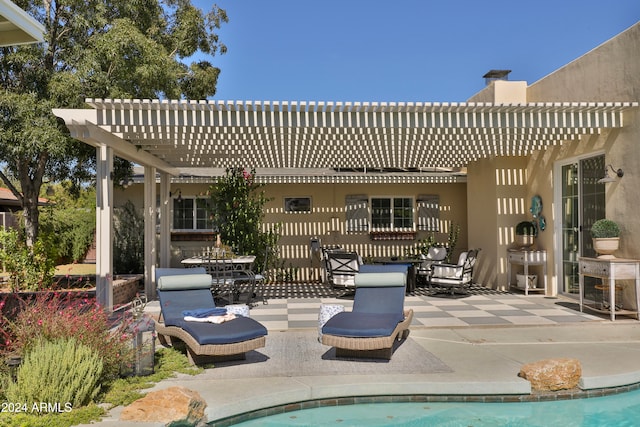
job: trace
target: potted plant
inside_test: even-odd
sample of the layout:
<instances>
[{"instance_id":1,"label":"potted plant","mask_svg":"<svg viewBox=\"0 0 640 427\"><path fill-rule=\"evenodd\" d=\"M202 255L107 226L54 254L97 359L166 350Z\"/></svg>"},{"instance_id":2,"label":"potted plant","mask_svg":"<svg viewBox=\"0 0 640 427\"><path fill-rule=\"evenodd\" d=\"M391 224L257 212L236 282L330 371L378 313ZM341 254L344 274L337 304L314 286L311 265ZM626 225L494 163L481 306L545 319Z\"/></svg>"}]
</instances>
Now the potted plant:
<instances>
[{"instance_id":1,"label":"potted plant","mask_svg":"<svg viewBox=\"0 0 640 427\"><path fill-rule=\"evenodd\" d=\"M599 254L598 258L605 259L611 259L616 257L612 254L619 248L619 243L620 229L618 225L615 221L608 219L600 219L595 221L591 228L591 234L593 241L594 250Z\"/></svg>"},{"instance_id":2,"label":"potted plant","mask_svg":"<svg viewBox=\"0 0 640 427\"><path fill-rule=\"evenodd\" d=\"M522 221L516 225L515 233L516 235L516 242L519 246L524 247L531 247L534 243L535 237L537 233L537 229L534 223L530 221Z\"/></svg>"}]
</instances>

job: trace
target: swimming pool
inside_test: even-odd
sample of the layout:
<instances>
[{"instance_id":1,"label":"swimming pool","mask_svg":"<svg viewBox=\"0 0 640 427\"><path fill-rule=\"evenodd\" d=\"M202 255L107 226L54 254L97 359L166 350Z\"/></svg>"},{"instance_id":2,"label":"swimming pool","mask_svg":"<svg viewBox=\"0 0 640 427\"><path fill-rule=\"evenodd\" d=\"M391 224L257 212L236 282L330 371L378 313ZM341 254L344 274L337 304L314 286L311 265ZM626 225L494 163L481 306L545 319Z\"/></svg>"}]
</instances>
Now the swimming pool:
<instances>
[{"instance_id":1,"label":"swimming pool","mask_svg":"<svg viewBox=\"0 0 640 427\"><path fill-rule=\"evenodd\" d=\"M273 426L404 426L460 426L464 427L529 426L597 427L606 426L614 426L619 427L640 425L640 389L629 392L591 398L540 402L508 403L430 402L375 403L338 406L327 406L283 413L240 423L235 425L240 427Z\"/></svg>"}]
</instances>

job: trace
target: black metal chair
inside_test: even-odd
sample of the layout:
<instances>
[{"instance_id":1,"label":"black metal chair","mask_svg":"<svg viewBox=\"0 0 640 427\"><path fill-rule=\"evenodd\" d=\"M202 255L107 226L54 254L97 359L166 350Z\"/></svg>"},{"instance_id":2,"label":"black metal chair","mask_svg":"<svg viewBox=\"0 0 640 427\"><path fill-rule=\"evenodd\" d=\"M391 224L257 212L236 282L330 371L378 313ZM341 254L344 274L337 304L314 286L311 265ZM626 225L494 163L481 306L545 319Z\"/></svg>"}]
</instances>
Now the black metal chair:
<instances>
[{"instance_id":1,"label":"black metal chair","mask_svg":"<svg viewBox=\"0 0 640 427\"><path fill-rule=\"evenodd\" d=\"M325 250L325 263L328 283L333 287L346 288L355 288L354 276L359 272L359 267L361 263L360 258L357 253L353 251L335 250Z\"/></svg>"}]
</instances>

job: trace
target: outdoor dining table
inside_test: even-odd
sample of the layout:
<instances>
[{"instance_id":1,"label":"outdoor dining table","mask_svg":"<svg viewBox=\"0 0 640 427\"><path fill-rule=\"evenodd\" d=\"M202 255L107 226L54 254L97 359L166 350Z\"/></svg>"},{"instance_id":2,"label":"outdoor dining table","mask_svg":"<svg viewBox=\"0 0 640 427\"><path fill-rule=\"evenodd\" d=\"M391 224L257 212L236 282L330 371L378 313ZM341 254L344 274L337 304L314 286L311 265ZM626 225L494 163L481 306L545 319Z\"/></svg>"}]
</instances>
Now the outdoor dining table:
<instances>
[{"instance_id":1,"label":"outdoor dining table","mask_svg":"<svg viewBox=\"0 0 640 427\"><path fill-rule=\"evenodd\" d=\"M216 262L224 259L231 262L234 266L234 270L238 270L240 271L250 269L255 261L256 256L252 255L246 255L242 256L238 256L226 259L227 258L219 258L203 256L194 256L181 260L181 264L185 267L207 267Z\"/></svg>"},{"instance_id":2,"label":"outdoor dining table","mask_svg":"<svg viewBox=\"0 0 640 427\"><path fill-rule=\"evenodd\" d=\"M244 283L250 283L250 289L247 303L251 302L255 286L255 274L253 271L253 266L256 256L252 255L236 256L231 258L213 257L209 257L205 255L200 255L182 259L181 263L185 268L198 267L204 267L212 277L212 288L217 288L224 293L228 293L228 303L233 304L239 297L240 293L239 284Z\"/></svg>"}]
</instances>

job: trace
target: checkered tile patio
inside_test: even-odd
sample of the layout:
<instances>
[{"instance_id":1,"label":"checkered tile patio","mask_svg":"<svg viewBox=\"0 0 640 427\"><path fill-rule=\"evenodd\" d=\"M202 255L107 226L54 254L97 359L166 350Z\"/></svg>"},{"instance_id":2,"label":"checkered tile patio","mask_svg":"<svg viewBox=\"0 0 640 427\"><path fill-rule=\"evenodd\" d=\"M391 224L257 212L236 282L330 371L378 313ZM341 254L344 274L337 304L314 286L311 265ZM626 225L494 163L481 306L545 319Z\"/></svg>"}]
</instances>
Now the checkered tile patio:
<instances>
[{"instance_id":1,"label":"checkered tile patio","mask_svg":"<svg viewBox=\"0 0 640 427\"><path fill-rule=\"evenodd\" d=\"M577 302L564 298L551 298L540 295L526 295L494 290L479 286L473 286L468 294L452 296L446 293L432 295L433 291L426 288L419 288L405 299L405 307L414 309L413 326L445 327L520 325L552 325L573 322L603 321L603 317L586 312L580 313ZM270 330L280 330L300 328L317 328L320 304L343 304L346 310L350 310L353 302L352 296L318 283L307 284L295 284L267 285L265 292L266 304L259 303L251 309L251 317L261 322Z\"/></svg>"}]
</instances>

